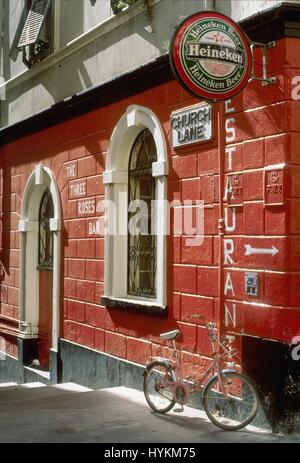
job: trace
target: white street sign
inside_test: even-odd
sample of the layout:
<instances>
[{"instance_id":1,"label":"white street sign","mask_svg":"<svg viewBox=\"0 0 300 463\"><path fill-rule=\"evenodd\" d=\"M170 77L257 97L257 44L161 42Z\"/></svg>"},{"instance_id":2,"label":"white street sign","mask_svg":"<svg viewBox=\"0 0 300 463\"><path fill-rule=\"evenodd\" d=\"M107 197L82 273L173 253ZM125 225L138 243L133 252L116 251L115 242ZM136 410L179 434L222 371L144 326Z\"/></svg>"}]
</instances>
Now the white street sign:
<instances>
[{"instance_id":1,"label":"white street sign","mask_svg":"<svg viewBox=\"0 0 300 463\"><path fill-rule=\"evenodd\" d=\"M171 137L172 145L174 148L194 143L209 141L212 137L212 106L207 103L202 103L171 113Z\"/></svg>"}]
</instances>

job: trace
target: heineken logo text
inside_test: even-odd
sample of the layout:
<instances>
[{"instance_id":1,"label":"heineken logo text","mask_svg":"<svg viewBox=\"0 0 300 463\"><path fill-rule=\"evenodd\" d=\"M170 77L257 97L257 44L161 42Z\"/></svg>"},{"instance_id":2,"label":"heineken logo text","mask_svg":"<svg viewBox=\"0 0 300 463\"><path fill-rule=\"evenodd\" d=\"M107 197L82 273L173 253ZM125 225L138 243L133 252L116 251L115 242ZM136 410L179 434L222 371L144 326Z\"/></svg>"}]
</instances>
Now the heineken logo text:
<instances>
[{"instance_id":1,"label":"heineken logo text","mask_svg":"<svg viewBox=\"0 0 300 463\"><path fill-rule=\"evenodd\" d=\"M202 44L194 42L188 42L187 45L187 57L190 59L205 58L211 60L216 60L221 61L225 63L229 63L242 66L244 65L244 54L239 50L237 50L231 47L227 47L223 46L215 45Z\"/></svg>"}]
</instances>

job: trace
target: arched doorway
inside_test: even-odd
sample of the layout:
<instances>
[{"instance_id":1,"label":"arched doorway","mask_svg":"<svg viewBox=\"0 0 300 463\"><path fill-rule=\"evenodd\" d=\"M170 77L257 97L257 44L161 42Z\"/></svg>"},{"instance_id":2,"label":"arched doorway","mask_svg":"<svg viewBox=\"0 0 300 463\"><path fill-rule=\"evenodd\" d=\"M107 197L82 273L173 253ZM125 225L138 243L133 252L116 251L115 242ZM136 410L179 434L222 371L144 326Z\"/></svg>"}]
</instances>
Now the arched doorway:
<instances>
[{"instance_id":1,"label":"arched doorway","mask_svg":"<svg viewBox=\"0 0 300 463\"><path fill-rule=\"evenodd\" d=\"M56 358L51 355L51 351L57 354L58 350L60 301L60 242L61 212L59 192L54 176L49 168L37 165L28 180L25 188L21 210L21 219L19 223L20 238L20 333L23 339L24 363L29 364L34 360L35 365L47 370L52 369L49 358Z\"/></svg>"},{"instance_id":2,"label":"arched doorway","mask_svg":"<svg viewBox=\"0 0 300 463\"><path fill-rule=\"evenodd\" d=\"M45 369L49 369L49 354L52 343L52 329L51 325L52 319L52 309L53 271L53 232L50 227L50 222L54 215L54 211L53 202L50 190L47 187L41 199L39 214L39 231L38 244L39 250L38 259L39 285L39 312L38 335L38 360L40 365Z\"/></svg>"}]
</instances>

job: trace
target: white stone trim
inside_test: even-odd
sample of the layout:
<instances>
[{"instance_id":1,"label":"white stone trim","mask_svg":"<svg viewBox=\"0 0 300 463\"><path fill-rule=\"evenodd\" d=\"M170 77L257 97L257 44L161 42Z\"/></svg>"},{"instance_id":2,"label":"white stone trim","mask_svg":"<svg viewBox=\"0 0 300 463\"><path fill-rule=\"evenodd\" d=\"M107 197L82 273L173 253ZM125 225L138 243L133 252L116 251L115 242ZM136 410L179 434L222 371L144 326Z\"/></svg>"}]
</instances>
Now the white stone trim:
<instances>
[{"instance_id":1,"label":"white stone trim","mask_svg":"<svg viewBox=\"0 0 300 463\"><path fill-rule=\"evenodd\" d=\"M61 223L60 219L56 218L51 218L50 221L50 230L53 231L60 231L61 229Z\"/></svg>"},{"instance_id":2,"label":"white stone trim","mask_svg":"<svg viewBox=\"0 0 300 463\"><path fill-rule=\"evenodd\" d=\"M60 231L61 227L61 210L59 190L54 176L52 172L49 168L37 165L28 180L25 188L21 208L21 218L19 222L20 239L20 332L22 336L29 338L38 336L39 298L39 283L37 266L38 258L38 248L39 212L40 204L44 191L48 187L51 193L54 207L54 218L51 219L50 224L51 229L54 233L53 244L54 248L53 257L53 283L52 294L53 298L52 307L52 344L51 348L56 351L58 350L59 327L60 313L60 263L61 235Z\"/></svg>"},{"instance_id":3,"label":"white stone trim","mask_svg":"<svg viewBox=\"0 0 300 463\"><path fill-rule=\"evenodd\" d=\"M107 171L103 172L103 182L105 185L110 184L114 184L118 183L127 184L128 182L128 171Z\"/></svg>"},{"instance_id":4,"label":"white stone trim","mask_svg":"<svg viewBox=\"0 0 300 463\"><path fill-rule=\"evenodd\" d=\"M165 161L160 161L152 164L152 173L153 177L165 176L168 175L168 163Z\"/></svg>"},{"instance_id":5,"label":"white stone trim","mask_svg":"<svg viewBox=\"0 0 300 463\"><path fill-rule=\"evenodd\" d=\"M155 306L158 308L160 308L162 306L152 301L152 299L137 298L135 299L131 296L130 296L126 298L111 297L111 300L119 302L124 302L128 303L137 304L143 303L143 305L151 307Z\"/></svg>"},{"instance_id":6,"label":"white stone trim","mask_svg":"<svg viewBox=\"0 0 300 463\"><path fill-rule=\"evenodd\" d=\"M286 165L285 163L277 163L279 164L269 165L264 167L265 172L266 171L275 170L283 169Z\"/></svg>"},{"instance_id":7,"label":"white stone trim","mask_svg":"<svg viewBox=\"0 0 300 463\"><path fill-rule=\"evenodd\" d=\"M106 171L115 172L123 171L127 172L128 168L128 159L126 155L130 154L130 151L133 144L138 135L144 128L148 128L153 135L157 151L157 162L165 163L165 175L168 175L168 165L167 148L164 134L160 122L154 113L148 108L136 105L132 105L127 108L126 112L119 120L112 134L108 150L108 154L106 164Z\"/></svg>"},{"instance_id":8,"label":"white stone trim","mask_svg":"<svg viewBox=\"0 0 300 463\"><path fill-rule=\"evenodd\" d=\"M167 187L168 161L166 141L162 127L157 117L150 109L136 105L131 105L119 120L113 131L109 145L104 176L104 182L106 186L106 199L108 199L107 220L109 230L113 220L118 225L126 225L126 233L112 234L107 233L105 241L105 296L126 300L132 300L133 296L127 294L127 226L128 220L127 207L122 207L119 203L121 197L127 206L128 188L128 165L132 147L139 133L146 128L152 133L156 145L157 155L157 162L153 163L152 168L153 176L157 177L156 197L159 201L159 207L157 211L157 271L156 280L157 295L156 299L134 298L134 300L164 306L166 305L166 268L166 245ZM111 203L115 205L116 215L112 208Z\"/></svg>"},{"instance_id":9,"label":"white stone trim","mask_svg":"<svg viewBox=\"0 0 300 463\"><path fill-rule=\"evenodd\" d=\"M34 172L35 174L35 185L42 185L46 184L46 173L42 165L37 165Z\"/></svg>"},{"instance_id":10,"label":"white stone trim","mask_svg":"<svg viewBox=\"0 0 300 463\"><path fill-rule=\"evenodd\" d=\"M39 223L38 221L30 220L20 220L19 223L19 232L38 232L39 230Z\"/></svg>"}]
</instances>

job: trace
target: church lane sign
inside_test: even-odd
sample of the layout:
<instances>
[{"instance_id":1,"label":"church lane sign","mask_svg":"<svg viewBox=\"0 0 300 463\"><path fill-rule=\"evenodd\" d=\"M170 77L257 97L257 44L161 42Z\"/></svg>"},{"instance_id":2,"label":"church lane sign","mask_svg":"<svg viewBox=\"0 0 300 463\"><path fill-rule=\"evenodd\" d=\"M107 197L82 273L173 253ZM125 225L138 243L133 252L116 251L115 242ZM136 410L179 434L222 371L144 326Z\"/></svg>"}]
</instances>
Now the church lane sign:
<instances>
[{"instance_id":1,"label":"church lane sign","mask_svg":"<svg viewBox=\"0 0 300 463\"><path fill-rule=\"evenodd\" d=\"M210 104L206 103L202 103L179 111L172 112L171 116L171 139L173 148L179 147L184 145L206 141L210 140L212 137L212 108Z\"/></svg>"},{"instance_id":2,"label":"church lane sign","mask_svg":"<svg viewBox=\"0 0 300 463\"><path fill-rule=\"evenodd\" d=\"M185 19L176 30L171 44L170 55L170 61L173 72L183 87L194 96L213 101L220 101L229 99L242 90L249 80L252 70L252 58L251 51L247 37L238 25L225 15L215 12L204 11L194 14Z\"/></svg>"}]
</instances>

